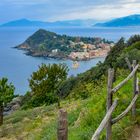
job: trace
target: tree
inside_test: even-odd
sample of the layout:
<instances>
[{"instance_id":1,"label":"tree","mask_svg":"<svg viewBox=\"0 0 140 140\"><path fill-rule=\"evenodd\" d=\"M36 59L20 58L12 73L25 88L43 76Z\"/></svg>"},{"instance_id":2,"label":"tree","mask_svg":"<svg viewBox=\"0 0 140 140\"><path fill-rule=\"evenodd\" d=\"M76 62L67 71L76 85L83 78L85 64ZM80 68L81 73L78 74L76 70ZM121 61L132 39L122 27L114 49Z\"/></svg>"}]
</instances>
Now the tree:
<instances>
[{"instance_id":1,"label":"tree","mask_svg":"<svg viewBox=\"0 0 140 140\"><path fill-rule=\"evenodd\" d=\"M39 70L35 72L31 75L31 79L29 79L29 85L31 89L32 94L33 94L32 98L33 104L33 106L38 106L45 103L46 105L51 104L57 101L58 101L59 104L59 97L57 93L58 92L58 88L64 80L66 80L68 72L68 67L64 64L54 64L50 65L42 64L43 65L39 66Z\"/></svg>"},{"instance_id":2,"label":"tree","mask_svg":"<svg viewBox=\"0 0 140 140\"><path fill-rule=\"evenodd\" d=\"M128 47L137 42L140 41L140 35L133 35L135 36L131 36L127 42L127 45Z\"/></svg>"},{"instance_id":3,"label":"tree","mask_svg":"<svg viewBox=\"0 0 140 140\"><path fill-rule=\"evenodd\" d=\"M12 100L14 96L14 92L15 88L11 83L9 85L8 83L8 79L7 78L4 78L0 79L0 125L4 124L3 123L3 108L6 104Z\"/></svg>"},{"instance_id":4,"label":"tree","mask_svg":"<svg viewBox=\"0 0 140 140\"><path fill-rule=\"evenodd\" d=\"M121 38L115 45L111 50L105 60L104 64L108 66L109 67L117 69L116 68L116 62L118 57L119 57L126 46L124 38Z\"/></svg>"}]
</instances>

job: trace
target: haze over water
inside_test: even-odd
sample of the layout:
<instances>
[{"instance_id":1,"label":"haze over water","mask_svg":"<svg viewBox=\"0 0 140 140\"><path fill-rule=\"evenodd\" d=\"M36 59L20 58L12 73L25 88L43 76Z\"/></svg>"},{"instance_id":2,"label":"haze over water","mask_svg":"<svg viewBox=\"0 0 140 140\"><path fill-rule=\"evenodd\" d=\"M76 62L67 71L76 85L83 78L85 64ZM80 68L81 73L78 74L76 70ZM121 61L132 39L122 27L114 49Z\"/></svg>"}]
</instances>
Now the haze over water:
<instances>
[{"instance_id":1,"label":"haze over water","mask_svg":"<svg viewBox=\"0 0 140 140\"><path fill-rule=\"evenodd\" d=\"M27 28L23 27L25 28L0 28L0 77L7 77L11 83L12 82L15 85L16 89L16 93L23 94L29 89L28 86L28 80L33 71L36 71L41 63L47 63L45 64L54 63L66 63L69 67L70 71L69 72L69 76L72 75L76 75L80 73L84 72L94 66L100 61L104 62L104 58L98 58L87 61L81 61L80 63L80 67L77 69L72 69L72 61L68 60L47 59L31 57L32 56L26 56L23 51L11 48L17 45L18 45L24 41L31 35L36 31L39 29L35 28ZM68 28L50 28L45 30L47 30L55 32L60 34L64 34L74 36L98 37L101 37L106 39L115 41L119 40L122 36L126 38L130 37L131 35L138 34L140 33L140 28L136 28L132 27L134 28Z\"/></svg>"}]
</instances>

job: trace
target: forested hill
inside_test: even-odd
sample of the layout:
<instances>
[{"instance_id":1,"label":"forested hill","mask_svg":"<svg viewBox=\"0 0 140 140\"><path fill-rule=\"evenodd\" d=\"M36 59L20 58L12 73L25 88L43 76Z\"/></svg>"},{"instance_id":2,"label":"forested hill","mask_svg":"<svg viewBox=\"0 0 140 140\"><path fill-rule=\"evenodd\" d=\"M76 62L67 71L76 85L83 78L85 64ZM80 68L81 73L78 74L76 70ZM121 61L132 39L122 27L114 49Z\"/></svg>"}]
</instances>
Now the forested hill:
<instances>
[{"instance_id":1,"label":"forested hill","mask_svg":"<svg viewBox=\"0 0 140 140\"><path fill-rule=\"evenodd\" d=\"M109 46L112 42L104 39L93 37L73 37L65 35L60 35L53 32L47 31L43 29L40 29L31 36L24 42L15 48L23 49L26 50L29 55L36 56L47 56L51 57L51 56L63 58L68 57L68 55L72 52L84 52L85 48L85 47L90 46L90 50L97 49L100 47L99 44L103 44L104 43Z\"/></svg>"}]
</instances>

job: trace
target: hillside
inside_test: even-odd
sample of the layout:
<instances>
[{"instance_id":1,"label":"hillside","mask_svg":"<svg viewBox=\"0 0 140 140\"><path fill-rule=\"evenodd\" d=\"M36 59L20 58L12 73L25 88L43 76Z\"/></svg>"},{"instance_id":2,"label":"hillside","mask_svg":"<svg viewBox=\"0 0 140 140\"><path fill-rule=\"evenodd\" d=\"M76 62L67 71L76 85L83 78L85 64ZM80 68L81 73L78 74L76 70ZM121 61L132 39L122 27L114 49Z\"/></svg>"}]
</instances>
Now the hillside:
<instances>
[{"instance_id":1,"label":"hillside","mask_svg":"<svg viewBox=\"0 0 140 140\"><path fill-rule=\"evenodd\" d=\"M66 58L84 60L89 59L93 57L97 57L94 54L98 52L99 55L106 55L113 43L104 39L99 38L87 37L73 37L65 35L61 35L51 32L41 29L40 29L31 36L24 42L15 48L26 50L27 53L26 54L34 56L48 57L59 58Z\"/></svg>"},{"instance_id":2,"label":"hillside","mask_svg":"<svg viewBox=\"0 0 140 140\"><path fill-rule=\"evenodd\" d=\"M105 114L106 106L105 108L106 100L106 78L103 79L99 86L94 87L93 84L86 84L86 93L88 90L90 97L86 99L79 98L78 100L68 99L61 102L61 107L66 110L67 110L68 114L69 134L69 140L90 140L93 133L99 125ZM58 108L56 104L52 105L39 107L31 109L18 111L4 118L4 125L0 129L0 139L3 140L7 139L8 140L12 139L13 140L22 139L35 140L33 139L40 140L44 139L49 140L55 140L57 131L57 124ZM133 130L133 126L136 122L132 120L129 113L125 118L113 127L113 140L119 140L128 139L131 134L131 130ZM123 111L127 107L131 100L132 94L132 89L130 88L132 84L131 80L126 86L119 91L115 98L119 98L119 107L112 116L115 116ZM129 72L127 71L119 71L118 76L116 83L120 82L122 79L126 77ZM140 121L139 115L140 115L139 109L137 112L137 122ZM105 130L101 136L101 140L105 139ZM137 101L138 109L140 106L140 99Z\"/></svg>"},{"instance_id":3,"label":"hillside","mask_svg":"<svg viewBox=\"0 0 140 140\"><path fill-rule=\"evenodd\" d=\"M123 38L119 40L109 53L104 63L100 63L95 67L86 72L75 77L68 78L63 84L60 89L61 95L63 97L61 103L61 108L67 110L68 114L69 140L90 140L97 127L98 127L106 112L106 103L107 87L106 89L107 81L107 72L108 68L113 67L115 70L114 86L121 82L125 78L129 75L130 71L124 59L128 57L131 63L133 59L138 61L136 62L140 62L140 35L132 36L127 42ZM33 98L29 98L27 103L25 103L21 109L8 116L4 117L4 125L0 129L0 138L3 140L7 139L17 140L15 139L41 140L45 139L50 140L55 140L57 135L58 107L55 103L46 107L45 103L44 106L28 108L32 99ZM140 98L138 98L137 103L137 113L135 121L131 116L131 112L129 112L127 116L113 126L113 140L129 140L135 127L140 125ZM118 98L119 100L118 106L113 114L113 118L125 110L128 105L130 104L132 97L133 88L132 84L133 80L129 80L127 84L116 93L113 99ZM104 130L100 137L101 140L105 140L105 132ZM140 75L138 71L138 76L140 79ZM26 104L26 110L24 109Z\"/></svg>"},{"instance_id":4,"label":"hillside","mask_svg":"<svg viewBox=\"0 0 140 140\"><path fill-rule=\"evenodd\" d=\"M113 20L102 23L98 23L93 26L100 27L127 27L136 26L140 26L140 15L131 15L129 16L124 17L113 19Z\"/></svg>"}]
</instances>

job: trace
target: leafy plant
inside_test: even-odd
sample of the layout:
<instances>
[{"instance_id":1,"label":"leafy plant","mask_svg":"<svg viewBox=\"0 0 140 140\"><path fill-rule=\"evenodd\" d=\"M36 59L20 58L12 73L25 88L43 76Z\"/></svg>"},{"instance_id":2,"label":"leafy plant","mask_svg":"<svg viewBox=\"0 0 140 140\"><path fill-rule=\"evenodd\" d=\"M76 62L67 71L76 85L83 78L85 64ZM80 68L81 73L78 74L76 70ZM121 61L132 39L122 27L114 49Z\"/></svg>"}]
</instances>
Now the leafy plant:
<instances>
[{"instance_id":1,"label":"leafy plant","mask_svg":"<svg viewBox=\"0 0 140 140\"><path fill-rule=\"evenodd\" d=\"M0 80L0 125L4 124L3 123L3 108L6 104L12 100L14 96L14 92L15 88L14 87L11 83L9 85L8 83L8 79L7 78L3 78L1 79Z\"/></svg>"},{"instance_id":2,"label":"leafy plant","mask_svg":"<svg viewBox=\"0 0 140 140\"><path fill-rule=\"evenodd\" d=\"M68 67L64 64L54 64L50 65L41 64L43 65L39 66L39 70L35 72L34 71L29 80L29 85L31 89L32 99L31 97L31 102L30 102L32 106L38 106L42 104L46 104L48 105L53 103L57 101L58 101L59 104L59 95L61 95L56 93L59 93L58 89L61 84L67 77Z\"/></svg>"}]
</instances>

